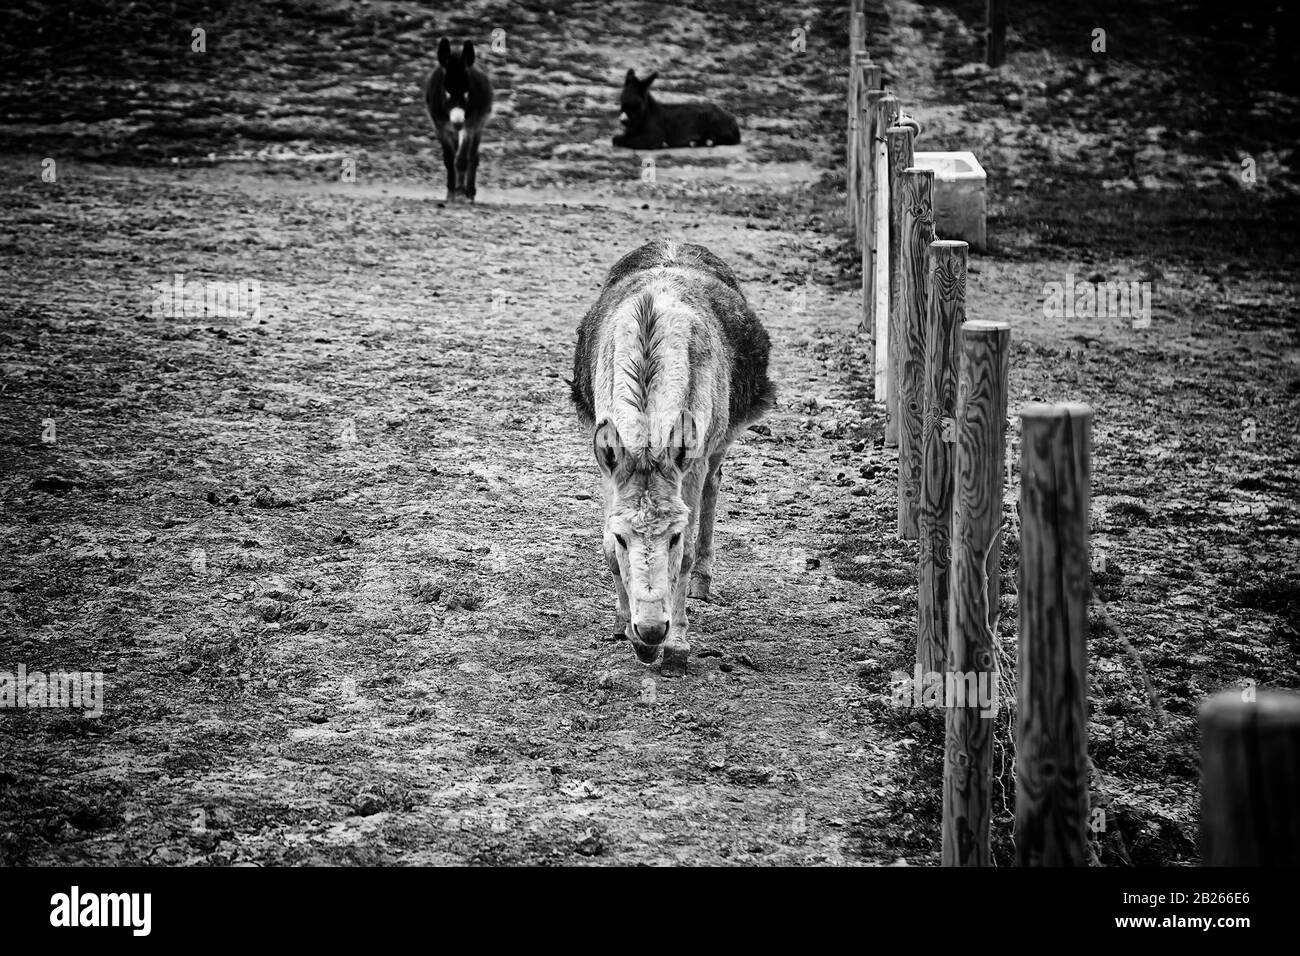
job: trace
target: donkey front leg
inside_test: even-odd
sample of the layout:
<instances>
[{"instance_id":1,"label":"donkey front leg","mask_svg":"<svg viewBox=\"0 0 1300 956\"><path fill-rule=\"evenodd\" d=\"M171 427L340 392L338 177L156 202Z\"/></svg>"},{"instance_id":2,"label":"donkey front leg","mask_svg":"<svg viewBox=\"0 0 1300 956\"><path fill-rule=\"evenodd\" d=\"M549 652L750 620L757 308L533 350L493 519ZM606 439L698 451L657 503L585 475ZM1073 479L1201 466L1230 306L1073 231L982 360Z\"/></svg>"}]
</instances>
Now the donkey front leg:
<instances>
[{"instance_id":1,"label":"donkey front leg","mask_svg":"<svg viewBox=\"0 0 1300 956\"><path fill-rule=\"evenodd\" d=\"M456 192L456 173L455 166L456 158L455 147L442 138L441 143L447 179L447 201L453 200Z\"/></svg>"},{"instance_id":2,"label":"donkey front leg","mask_svg":"<svg viewBox=\"0 0 1300 956\"><path fill-rule=\"evenodd\" d=\"M465 186L465 196L473 202L476 194L476 177L479 159L479 148L482 135L476 130L470 137L466 145L469 151L468 164Z\"/></svg>"},{"instance_id":3,"label":"donkey front leg","mask_svg":"<svg viewBox=\"0 0 1300 956\"><path fill-rule=\"evenodd\" d=\"M685 676L690 651L689 636L689 624L686 608L686 601L696 554L696 519L700 512L701 489L707 472L702 462L689 468L682 479L682 500L688 503L691 513L683 532L681 564L672 596L671 625L668 638L664 641L661 673L665 676Z\"/></svg>"},{"instance_id":4,"label":"donkey front leg","mask_svg":"<svg viewBox=\"0 0 1300 956\"><path fill-rule=\"evenodd\" d=\"M457 190L462 193L466 192L470 153L470 138L465 132L461 131L455 159L456 179Z\"/></svg>"},{"instance_id":5,"label":"donkey front leg","mask_svg":"<svg viewBox=\"0 0 1300 956\"><path fill-rule=\"evenodd\" d=\"M616 619L613 633L615 637L626 638L630 624L630 613L627 593L621 575L616 552L612 549L605 552L607 563L614 580L617 597Z\"/></svg>"},{"instance_id":6,"label":"donkey front leg","mask_svg":"<svg viewBox=\"0 0 1300 956\"><path fill-rule=\"evenodd\" d=\"M713 559L713 534L717 497L720 480L722 462L726 454L726 448L709 457L707 474L704 480L699 508L699 525L693 574L691 580L689 593L690 597L708 601L710 595Z\"/></svg>"}]
</instances>

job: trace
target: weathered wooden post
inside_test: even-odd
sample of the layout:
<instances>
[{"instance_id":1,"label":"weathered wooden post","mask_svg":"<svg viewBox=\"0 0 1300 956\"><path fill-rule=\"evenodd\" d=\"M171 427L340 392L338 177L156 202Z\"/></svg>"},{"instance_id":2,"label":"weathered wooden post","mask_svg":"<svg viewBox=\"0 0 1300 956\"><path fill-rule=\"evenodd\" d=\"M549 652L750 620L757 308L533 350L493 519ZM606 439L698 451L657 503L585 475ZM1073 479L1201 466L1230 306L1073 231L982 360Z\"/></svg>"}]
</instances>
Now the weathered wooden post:
<instances>
[{"instance_id":1,"label":"weathered wooden post","mask_svg":"<svg viewBox=\"0 0 1300 956\"><path fill-rule=\"evenodd\" d=\"M1202 863L1209 866L1300 867L1300 709L1300 693L1251 687L1217 694L1202 703L1200 714L1202 769Z\"/></svg>"},{"instance_id":2,"label":"weathered wooden post","mask_svg":"<svg viewBox=\"0 0 1300 956\"><path fill-rule=\"evenodd\" d=\"M964 321L968 247L965 241L937 240L930 245L926 285L926 317L924 389L922 427L922 467L920 491L919 529L917 664L922 674L942 673L947 669L948 633L948 594L951 558L951 531L958 363L960 351L959 328Z\"/></svg>"},{"instance_id":3,"label":"weathered wooden post","mask_svg":"<svg viewBox=\"0 0 1300 956\"><path fill-rule=\"evenodd\" d=\"M1008 0L987 0L986 9L986 64L991 67L1001 66L1005 60L1005 43L1008 9Z\"/></svg>"},{"instance_id":4,"label":"weathered wooden post","mask_svg":"<svg viewBox=\"0 0 1300 956\"><path fill-rule=\"evenodd\" d=\"M876 112L873 120L874 188L875 194L872 209L872 235L873 295L871 311L871 322L874 338L874 401L887 402L889 296L888 243L889 197L888 155L886 148L885 133L894 123L899 113L899 102L893 94L886 92L876 102Z\"/></svg>"},{"instance_id":5,"label":"weathered wooden post","mask_svg":"<svg viewBox=\"0 0 1300 956\"><path fill-rule=\"evenodd\" d=\"M898 532L902 539L915 540L919 533L920 481L922 465L922 410L924 397L926 298L926 262L930 244L934 240L933 193L933 170L909 167L903 170L901 178L900 265L899 274L899 336L897 347L899 378L899 459L897 504Z\"/></svg>"},{"instance_id":6,"label":"weathered wooden post","mask_svg":"<svg viewBox=\"0 0 1300 956\"><path fill-rule=\"evenodd\" d=\"M854 56L852 70L856 100L856 113L852 139L850 143L851 159L849 177L849 184L852 202L850 209L850 227L859 252L865 252L868 244L865 229L865 209L870 167L867 147L870 124L865 105L870 92L879 87L881 68L871 62L868 54L861 51Z\"/></svg>"},{"instance_id":7,"label":"weathered wooden post","mask_svg":"<svg viewBox=\"0 0 1300 956\"><path fill-rule=\"evenodd\" d=\"M860 122L860 164L865 173L860 208L862 227L863 318L862 323L864 332L874 338L875 299L874 294L876 236L875 231L877 195L875 154L876 122L879 101L887 94L876 86L865 91L863 112ZM875 67L875 78L879 79L879 67ZM882 400L877 393L876 400Z\"/></svg>"},{"instance_id":8,"label":"weathered wooden post","mask_svg":"<svg viewBox=\"0 0 1300 956\"><path fill-rule=\"evenodd\" d=\"M1016 761L1016 864L1027 866L1086 866L1089 779L1087 751L1087 659L1089 584L1090 435L1093 412L1088 405L1073 403L1052 405L1033 403L1021 410L1020 525Z\"/></svg>"},{"instance_id":9,"label":"weathered wooden post","mask_svg":"<svg viewBox=\"0 0 1300 956\"><path fill-rule=\"evenodd\" d=\"M900 375L899 342L901 338L902 305L900 290L902 208L902 172L913 164L912 140L914 129L910 126L886 127L886 143L888 154L889 195L888 218L888 310L885 444L896 446L899 442L899 381Z\"/></svg>"},{"instance_id":10,"label":"weathered wooden post","mask_svg":"<svg viewBox=\"0 0 1300 956\"><path fill-rule=\"evenodd\" d=\"M1007 385L1010 327L1007 323L971 321L962 326L956 427L957 441L954 469L953 559L950 574L948 671L944 691L952 684L953 696L944 698L947 708L944 773L942 864L950 866L982 866L990 863L989 839L993 726L997 708L997 665L995 628L999 609L999 580Z\"/></svg>"},{"instance_id":11,"label":"weathered wooden post","mask_svg":"<svg viewBox=\"0 0 1300 956\"><path fill-rule=\"evenodd\" d=\"M859 249L865 256L869 248L869 240L867 230L867 213L873 169L870 149L873 102L872 93L879 95L882 71L880 66L871 62L865 52L858 67L860 74L859 85L857 160L857 205L854 212L856 219L854 226Z\"/></svg>"},{"instance_id":12,"label":"weathered wooden post","mask_svg":"<svg viewBox=\"0 0 1300 956\"><path fill-rule=\"evenodd\" d=\"M857 211L860 200L858 183L859 175L858 156L859 152L861 76L859 68L859 54L865 54L864 38L865 30L865 19L862 8L862 0L852 0L850 14L849 70L847 99L846 202L846 218L856 237Z\"/></svg>"}]
</instances>

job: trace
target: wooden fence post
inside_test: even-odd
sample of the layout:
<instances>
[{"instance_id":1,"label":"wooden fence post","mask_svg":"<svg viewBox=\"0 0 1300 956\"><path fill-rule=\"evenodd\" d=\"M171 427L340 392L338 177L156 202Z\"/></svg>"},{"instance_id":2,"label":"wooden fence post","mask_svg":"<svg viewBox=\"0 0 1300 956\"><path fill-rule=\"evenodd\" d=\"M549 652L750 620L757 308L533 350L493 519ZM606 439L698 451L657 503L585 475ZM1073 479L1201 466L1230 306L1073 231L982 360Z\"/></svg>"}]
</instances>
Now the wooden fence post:
<instances>
[{"instance_id":1,"label":"wooden fence post","mask_svg":"<svg viewBox=\"0 0 1300 956\"><path fill-rule=\"evenodd\" d=\"M859 249L865 256L869 248L867 211L869 207L870 185L874 170L869 147L872 127L873 93L879 94L882 70L880 66L870 62L863 53L863 62L859 68L860 74L859 86L857 155L856 164L857 204L854 214L856 218L854 226Z\"/></svg>"},{"instance_id":2,"label":"wooden fence post","mask_svg":"<svg viewBox=\"0 0 1300 956\"><path fill-rule=\"evenodd\" d=\"M986 62L989 67L1000 67L1005 61L1005 44L1008 10L1008 0L987 0L986 7Z\"/></svg>"},{"instance_id":3,"label":"wooden fence post","mask_svg":"<svg viewBox=\"0 0 1300 956\"><path fill-rule=\"evenodd\" d=\"M862 0L852 0L850 14L849 68L847 102L847 127L846 218L856 240L861 240L857 234L858 210L860 199L858 182L860 177L859 164L859 141L861 134L860 123L861 73L859 67L859 54L865 55L865 20Z\"/></svg>"},{"instance_id":4,"label":"wooden fence post","mask_svg":"<svg viewBox=\"0 0 1300 956\"><path fill-rule=\"evenodd\" d=\"M877 101L873 120L874 186L875 194L872 209L872 235L873 297L871 305L871 323L874 339L874 401L887 402L889 297L888 244L889 199L888 157L884 133L894 124L899 112L899 104L896 97L886 91Z\"/></svg>"},{"instance_id":5,"label":"wooden fence post","mask_svg":"<svg viewBox=\"0 0 1300 956\"><path fill-rule=\"evenodd\" d=\"M862 324L864 332L874 340L875 332L874 324L875 304L874 292L876 236L875 229L877 197L875 152L876 122L879 101L887 94L878 87L879 67L874 67L877 86L866 90L864 97L864 108L860 118L860 165L864 172L860 211L862 226L863 319Z\"/></svg>"},{"instance_id":6,"label":"wooden fence post","mask_svg":"<svg viewBox=\"0 0 1300 956\"><path fill-rule=\"evenodd\" d=\"M1209 866L1300 867L1300 787L1300 693L1249 687L1243 690L1225 691L1207 699L1200 708L1200 727L1202 766L1202 864Z\"/></svg>"},{"instance_id":7,"label":"wooden fence post","mask_svg":"<svg viewBox=\"0 0 1300 956\"><path fill-rule=\"evenodd\" d=\"M948 673L945 677L945 692L951 682L955 693L944 698L947 708L944 772L942 863L948 866L982 866L990 863L989 839L993 726L997 708L998 669L995 630L999 609L999 580L1007 387L1010 327L1007 323L970 321L961 328L962 355L959 374L954 481L953 560L950 573Z\"/></svg>"},{"instance_id":8,"label":"wooden fence post","mask_svg":"<svg viewBox=\"0 0 1300 956\"><path fill-rule=\"evenodd\" d=\"M880 67L870 61L868 54L861 51L853 57L850 87L851 107L855 110L849 144L849 165L847 183L848 187L850 230L859 252L863 252L867 247L864 215L870 166L867 147L870 124L865 108L865 103L871 90L879 87Z\"/></svg>"},{"instance_id":9,"label":"wooden fence post","mask_svg":"<svg viewBox=\"0 0 1300 956\"><path fill-rule=\"evenodd\" d=\"M947 671L948 631L948 595L950 566L955 426L960 326L964 321L968 247L965 241L937 240L930 245L926 284L925 374L922 423L922 466L920 493L919 528L917 666L923 675Z\"/></svg>"},{"instance_id":10,"label":"wooden fence post","mask_svg":"<svg viewBox=\"0 0 1300 956\"><path fill-rule=\"evenodd\" d=\"M891 446L899 445L899 394L902 305L900 290L902 205L902 184L903 170L911 166L913 161L912 139L914 130L911 126L886 128L886 143L888 154L889 195L888 218L888 310L885 444Z\"/></svg>"},{"instance_id":11,"label":"wooden fence post","mask_svg":"<svg viewBox=\"0 0 1300 956\"><path fill-rule=\"evenodd\" d=\"M926 266L929 247L934 238L933 195L933 170L908 167L902 173L899 298L900 302L900 333L897 345L899 376L899 409L898 534L904 540L915 540L919 533L920 486L922 463L922 410L924 397L926 298Z\"/></svg>"},{"instance_id":12,"label":"wooden fence post","mask_svg":"<svg viewBox=\"0 0 1300 956\"><path fill-rule=\"evenodd\" d=\"M1016 864L1026 866L1086 866L1089 777L1087 752L1087 652L1090 573L1088 536L1089 532L1091 407L1075 403L1053 405L1032 403L1021 410L1020 545L1018 600L1016 775Z\"/></svg>"}]
</instances>

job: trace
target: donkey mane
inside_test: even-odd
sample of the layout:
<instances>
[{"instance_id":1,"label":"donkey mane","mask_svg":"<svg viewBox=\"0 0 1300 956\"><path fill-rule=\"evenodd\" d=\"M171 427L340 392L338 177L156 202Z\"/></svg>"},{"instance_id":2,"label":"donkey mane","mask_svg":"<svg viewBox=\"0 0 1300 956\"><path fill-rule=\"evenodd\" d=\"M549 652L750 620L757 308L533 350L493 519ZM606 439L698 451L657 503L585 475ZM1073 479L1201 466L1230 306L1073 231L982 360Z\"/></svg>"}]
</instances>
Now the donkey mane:
<instances>
[{"instance_id":1,"label":"donkey mane","mask_svg":"<svg viewBox=\"0 0 1300 956\"><path fill-rule=\"evenodd\" d=\"M635 346L624 358L623 371L629 387L623 399L640 415L648 414L650 398L655 377L662 369L663 361L661 353L663 324L660 322L653 295L649 291L641 293L635 304L633 317L639 330Z\"/></svg>"}]
</instances>

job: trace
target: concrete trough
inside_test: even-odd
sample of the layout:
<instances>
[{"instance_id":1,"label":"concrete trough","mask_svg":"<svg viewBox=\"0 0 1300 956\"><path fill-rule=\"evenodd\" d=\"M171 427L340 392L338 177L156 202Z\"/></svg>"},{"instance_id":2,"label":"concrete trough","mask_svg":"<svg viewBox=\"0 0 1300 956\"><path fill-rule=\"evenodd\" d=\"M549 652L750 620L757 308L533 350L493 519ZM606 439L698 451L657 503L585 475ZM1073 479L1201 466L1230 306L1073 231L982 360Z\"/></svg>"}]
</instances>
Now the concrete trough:
<instances>
[{"instance_id":1,"label":"concrete trough","mask_svg":"<svg viewBox=\"0 0 1300 956\"><path fill-rule=\"evenodd\" d=\"M986 224L986 196L987 174L972 152L966 151L917 151L911 166L933 170L935 179L933 200L937 238L967 241L973 250L984 251L987 247Z\"/></svg>"}]
</instances>

